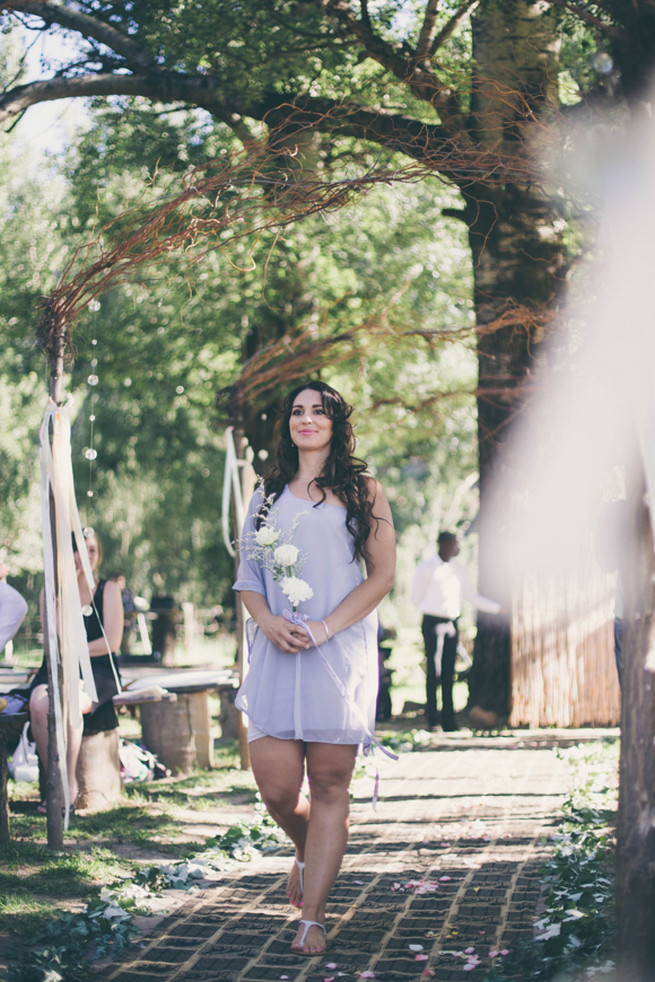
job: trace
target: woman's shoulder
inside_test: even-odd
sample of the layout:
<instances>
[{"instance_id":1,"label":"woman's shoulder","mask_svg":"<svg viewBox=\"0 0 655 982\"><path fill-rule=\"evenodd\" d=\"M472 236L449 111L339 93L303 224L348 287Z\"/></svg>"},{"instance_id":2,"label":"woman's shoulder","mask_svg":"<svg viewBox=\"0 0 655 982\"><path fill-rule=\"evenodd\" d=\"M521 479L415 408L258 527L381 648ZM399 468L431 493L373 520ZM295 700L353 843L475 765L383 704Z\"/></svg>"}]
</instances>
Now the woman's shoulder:
<instances>
[{"instance_id":1,"label":"woman's shoulder","mask_svg":"<svg viewBox=\"0 0 655 982\"><path fill-rule=\"evenodd\" d=\"M386 496L381 484L376 478L368 474L363 477L367 496L373 504L379 496L386 501Z\"/></svg>"},{"instance_id":2,"label":"woman's shoulder","mask_svg":"<svg viewBox=\"0 0 655 982\"><path fill-rule=\"evenodd\" d=\"M122 591L117 581L112 579L101 579L98 580L95 591L96 595L101 594L106 596L114 594L120 596L122 604Z\"/></svg>"}]
</instances>

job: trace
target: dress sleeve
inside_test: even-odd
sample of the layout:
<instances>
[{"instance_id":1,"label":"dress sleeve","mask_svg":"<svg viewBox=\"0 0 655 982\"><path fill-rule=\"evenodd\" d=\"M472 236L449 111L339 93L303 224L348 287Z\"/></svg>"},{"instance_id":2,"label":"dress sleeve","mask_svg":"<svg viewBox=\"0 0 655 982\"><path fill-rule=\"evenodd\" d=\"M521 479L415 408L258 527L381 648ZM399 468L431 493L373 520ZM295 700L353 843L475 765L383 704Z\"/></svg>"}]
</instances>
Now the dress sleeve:
<instances>
[{"instance_id":1,"label":"dress sleeve","mask_svg":"<svg viewBox=\"0 0 655 982\"><path fill-rule=\"evenodd\" d=\"M256 561L247 558L247 544L250 537L255 532L255 517L262 502L262 494L258 488L251 498L241 534L239 545L239 564L236 581L233 585L233 591L251 591L266 594L262 567Z\"/></svg>"}]
</instances>

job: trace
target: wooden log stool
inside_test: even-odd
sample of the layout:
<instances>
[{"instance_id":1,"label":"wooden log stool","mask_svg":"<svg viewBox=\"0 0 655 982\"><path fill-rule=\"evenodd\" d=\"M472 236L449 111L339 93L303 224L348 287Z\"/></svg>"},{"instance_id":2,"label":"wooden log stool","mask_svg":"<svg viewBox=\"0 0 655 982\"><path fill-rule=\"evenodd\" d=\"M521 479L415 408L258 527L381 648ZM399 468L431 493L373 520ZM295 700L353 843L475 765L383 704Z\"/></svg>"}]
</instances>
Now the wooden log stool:
<instances>
[{"instance_id":1,"label":"wooden log stool","mask_svg":"<svg viewBox=\"0 0 655 982\"><path fill-rule=\"evenodd\" d=\"M143 703L140 708L143 743L173 774L187 774L196 767L211 768L213 764L213 743L211 731L211 717L208 698L209 690L204 686L193 686L188 689L176 688L177 701Z\"/></svg>"},{"instance_id":2,"label":"wooden log stool","mask_svg":"<svg viewBox=\"0 0 655 982\"><path fill-rule=\"evenodd\" d=\"M76 809L95 812L105 810L115 805L121 797L123 788L119 753L119 741L118 728L87 735L83 738L76 771L78 790Z\"/></svg>"}]
</instances>

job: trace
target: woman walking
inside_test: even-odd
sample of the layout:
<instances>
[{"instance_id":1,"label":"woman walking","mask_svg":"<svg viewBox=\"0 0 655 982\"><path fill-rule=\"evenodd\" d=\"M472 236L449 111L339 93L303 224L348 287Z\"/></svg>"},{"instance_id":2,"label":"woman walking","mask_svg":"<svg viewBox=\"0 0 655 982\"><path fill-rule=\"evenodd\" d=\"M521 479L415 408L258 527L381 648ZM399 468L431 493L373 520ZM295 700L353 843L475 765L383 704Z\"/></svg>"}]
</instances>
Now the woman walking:
<instances>
[{"instance_id":1,"label":"woman walking","mask_svg":"<svg viewBox=\"0 0 655 982\"><path fill-rule=\"evenodd\" d=\"M235 585L252 620L249 624L250 666L236 703L249 717L250 756L255 778L269 813L294 843L296 853L286 889L290 903L304 910L291 949L306 955L320 955L326 950L324 922L327 898L342 863L348 838L349 786L359 745L372 743L378 682L377 620L374 609L392 588L395 568L395 538L390 508L379 483L366 473L366 464L354 457L355 441L349 418L352 410L336 390L317 380L294 389L285 400L278 425L276 459L250 503L241 541L241 561ZM301 792L306 769L310 797Z\"/></svg>"}]
</instances>

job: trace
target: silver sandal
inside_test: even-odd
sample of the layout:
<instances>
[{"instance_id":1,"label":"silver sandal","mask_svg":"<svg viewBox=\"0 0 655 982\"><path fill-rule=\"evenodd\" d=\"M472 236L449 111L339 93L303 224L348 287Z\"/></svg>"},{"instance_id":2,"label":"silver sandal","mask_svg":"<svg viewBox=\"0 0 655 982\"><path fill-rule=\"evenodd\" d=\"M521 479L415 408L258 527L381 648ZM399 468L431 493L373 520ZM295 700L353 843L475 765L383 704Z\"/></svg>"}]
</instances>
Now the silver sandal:
<instances>
[{"instance_id":1,"label":"silver sandal","mask_svg":"<svg viewBox=\"0 0 655 982\"><path fill-rule=\"evenodd\" d=\"M300 919L299 924L304 925L304 930L300 939L300 947L294 947L292 944L292 951L305 956L312 957L316 957L325 954L326 950L326 946L319 951L313 952L304 951L304 946L309 929L313 926L319 927L323 932L324 936L326 936L325 926L318 922L305 919Z\"/></svg>"}]
</instances>

